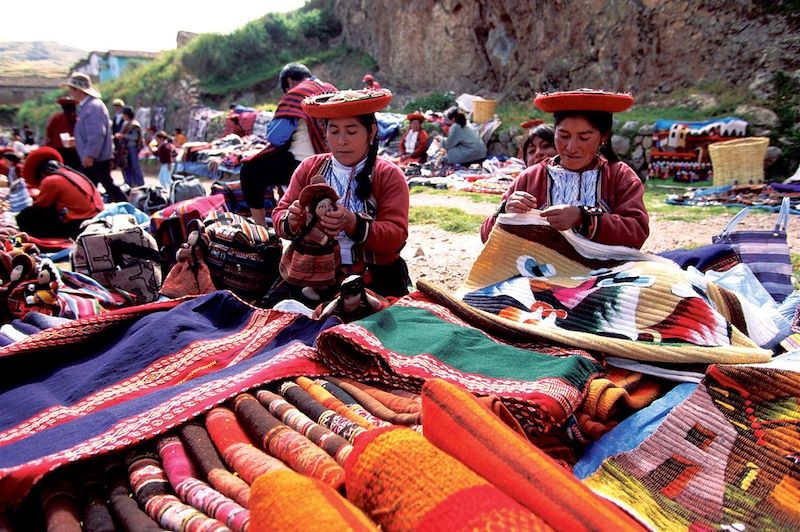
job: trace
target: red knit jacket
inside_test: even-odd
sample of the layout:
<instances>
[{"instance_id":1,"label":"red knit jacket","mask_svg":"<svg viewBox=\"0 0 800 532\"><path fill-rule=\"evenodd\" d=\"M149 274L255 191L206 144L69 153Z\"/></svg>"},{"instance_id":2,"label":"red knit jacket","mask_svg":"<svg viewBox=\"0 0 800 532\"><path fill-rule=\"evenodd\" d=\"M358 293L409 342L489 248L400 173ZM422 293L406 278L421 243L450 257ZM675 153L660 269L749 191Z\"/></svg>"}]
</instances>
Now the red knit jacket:
<instances>
[{"instance_id":1,"label":"red knit jacket","mask_svg":"<svg viewBox=\"0 0 800 532\"><path fill-rule=\"evenodd\" d=\"M409 155L414 158L420 158L426 153L429 136L424 130L420 129L418 134L417 141L414 151L409 154L406 153L405 148L405 139L411 130L409 127L403 134L400 140L399 150L401 155Z\"/></svg>"},{"instance_id":2,"label":"red knit jacket","mask_svg":"<svg viewBox=\"0 0 800 532\"><path fill-rule=\"evenodd\" d=\"M369 201L377 207L374 218L370 219L363 213L357 213L362 218L367 219L366 238L354 246L354 256L364 256L363 262L383 265L392 263L398 259L408 237L409 191L404 174L396 165L379 157L376 161L372 173L372 195ZM285 222L288 213L287 209L299 196L301 191L321 170L323 166L330 158L332 154L320 154L308 158L299 165L293 174L287 190L272 214L275 231L281 238L290 239L295 235L289 234Z\"/></svg>"},{"instance_id":3,"label":"red knit jacket","mask_svg":"<svg viewBox=\"0 0 800 532\"><path fill-rule=\"evenodd\" d=\"M628 165L622 162L609 163L605 158L600 157L595 168L601 168L601 173L598 186L600 203L591 207L601 207L605 212L597 220L593 232L588 236L591 240L604 244L641 248L649 234L649 217L643 201L644 188L641 179ZM549 158L527 169L518 176L503 197L504 203L513 192L520 190L525 191L537 198L539 210L550 206L550 181L546 166L554 164L554 158ZM498 215L494 214L484 221L481 228L481 239L486 242Z\"/></svg>"}]
</instances>

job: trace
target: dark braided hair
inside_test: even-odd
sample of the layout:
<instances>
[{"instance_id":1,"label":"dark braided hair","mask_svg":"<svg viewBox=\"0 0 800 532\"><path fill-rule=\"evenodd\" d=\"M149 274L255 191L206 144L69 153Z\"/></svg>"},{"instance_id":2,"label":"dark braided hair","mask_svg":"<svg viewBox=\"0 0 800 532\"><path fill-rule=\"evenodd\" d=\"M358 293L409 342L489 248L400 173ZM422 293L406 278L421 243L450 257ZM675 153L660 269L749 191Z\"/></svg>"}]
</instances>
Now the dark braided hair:
<instances>
[{"instance_id":1,"label":"dark braided hair","mask_svg":"<svg viewBox=\"0 0 800 532\"><path fill-rule=\"evenodd\" d=\"M358 199L366 202L372 194L372 189L371 174L377 158L379 145L379 137L376 130L375 136L370 144L367 155L364 167L356 176L356 195ZM371 131L373 125L377 125L377 121L374 113L359 115L355 118L367 129L368 136Z\"/></svg>"}]
</instances>

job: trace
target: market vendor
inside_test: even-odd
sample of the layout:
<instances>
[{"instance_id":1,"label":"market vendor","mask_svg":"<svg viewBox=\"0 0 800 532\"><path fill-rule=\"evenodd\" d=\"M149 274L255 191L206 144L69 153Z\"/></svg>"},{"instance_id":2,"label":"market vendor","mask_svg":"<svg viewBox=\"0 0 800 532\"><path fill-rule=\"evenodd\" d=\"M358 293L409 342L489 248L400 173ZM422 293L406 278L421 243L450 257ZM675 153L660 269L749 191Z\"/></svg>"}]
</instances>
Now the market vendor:
<instances>
[{"instance_id":1,"label":"market vendor","mask_svg":"<svg viewBox=\"0 0 800 532\"><path fill-rule=\"evenodd\" d=\"M41 147L27 156L23 168L23 176L28 184L39 189L39 194L34 198L33 205L22 210L17 216L16 220L20 230L34 237L58 237L75 238L80 232L80 226L83 221L92 218L104 208L103 200L98 190L89 178L77 171L63 165L63 160L59 152L50 147Z\"/></svg>"},{"instance_id":2,"label":"market vendor","mask_svg":"<svg viewBox=\"0 0 800 532\"><path fill-rule=\"evenodd\" d=\"M481 239L486 241L499 213L524 213L538 208L552 227L558 230L573 230L598 243L641 248L649 234L649 219L643 200L644 187L640 178L627 164L621 162L611 146L612 113L626 111L633 103L633 98L628 94L584 90L539 94L534 102L542 111L554 113L556 156L544 160L522 172L507 191L497 212L485 220L481 228Z\"/></svg>"},{"instance_id":3,"label":"market vendor","mask_svg":"<svg viewBox=\"0 0 800 532\"><path fill-rule=\"evenodd\" d=\"M477 133L467 125L466 114L456 107L452 107L445 114L445 120L449 127L444 147L446 151L445 162L467 166L474 163L482 162L486 158L487 148L483 141Z\"/></svg>"},{"instance_id":4,"label":"market vendor","mask_svg":"<svg viewBox=\"0 0 800 532\"><path fill-rule=\"evenodd\" d=\"M299 197L305 186L322 179L335 190L338 196L337 208L323 215L319 223L327 235L338 239L341 264L338 279L354 274L362 275L366 287L383 296L401 296L407 294L410 283L406 262L399 256L408 236L409 193L404 175L398 166L377 156L378 146L376 112L386 107L392 99L390 90L376 90L343 91L311 97L303 101L302 108L310 116L325 120L325 134L331 153L312 156L302 162L292 176L288 189L273 213L275 231L281 238L292 240L300 237L306 224L307 212L300 206ZM283 291L287 297L301 299L296 288L278 282L266 300L276 301L285 298L275 296Z\"/></svg>"},{"instance_id":5,"label":"market vendor","mask_svg":"<svg viewBox=\"0 0 800 532\"><path fill-rule=\"evenodd\" d=\"M406 115L409 122L409 127L403 134L401 138L399 147L400 155L397 161L402 167L411 163L425 162L426 157L426 152L428 145L429 136L422 128L422 124L426 118L419 111Z\"/></svg>"},{"instance_id":6,"label":"market vendor","mask_svg":"<svg viewBox=\"0 0 800 532\"><path fill-rule=\"evenodd\" d=\"M243 160L240 176L242 191L254 221L261 225L266 225L266 215L264 207L264 198L267 187L278 187L287 185L293 172L301 162L312 155L326 152L325 136L318 122L307 114L300 105L303 99L315 95L335 92L335 87L314 77L306 66L298 63L291 63L284 66L279 76L279 81L283 93L273 118L267 129L268 146L258 153Z\"/></svg>"}]
</instances>

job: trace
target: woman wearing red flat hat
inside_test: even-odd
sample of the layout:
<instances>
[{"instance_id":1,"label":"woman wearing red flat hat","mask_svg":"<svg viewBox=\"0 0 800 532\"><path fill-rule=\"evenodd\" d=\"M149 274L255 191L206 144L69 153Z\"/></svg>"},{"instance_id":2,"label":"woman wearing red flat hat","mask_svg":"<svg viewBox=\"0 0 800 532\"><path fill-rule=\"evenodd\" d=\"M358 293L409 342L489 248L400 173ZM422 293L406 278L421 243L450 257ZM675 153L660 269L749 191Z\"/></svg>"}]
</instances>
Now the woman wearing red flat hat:
<instances>
[{"instance_id":1,"label":"woman wearing red flat hat","mask_svg":"<svg viewBox=\"0 0 800 532\"><path fill-rule=\"evenodd\" d=\"M276 232L281 238L292 240L302 234L306 213L298 200L303 188L322 177L338 194L337 209L322 216L318 225L331 237L338 238L341 260L339 280L351 274L363 274L365 286L383 296L401 296L407 293L410 282L406 265L400 254L408 235L409 192L403 172L394 164L378 157L377 123L374 113L386 107L392 99L391 91L352 90L314 96L303 101L301 108L312 117L324 120L326 137L331 153L315 155L304 160L293 173L288 189L273 212L273 221ZM266 299L267 304L286 297L302 298L296 289L288 292L286 284L281 287L278 281Z\"/></svg>"},{"instance_id":2,"label":"woman wearing red flat hat","mask_svg":"<svg viewBox=\"0 0 800 532\"><path fill-rule=\"evenodd\" d=\"M407 115L407 120L409 120L409 127L403 134L400 140L400 156L396 162L400 165L404 166L414 162L423 162L426 158L426 152L428 145L429 136L422 128L422 124L426 118L420 112L415 112Z\"/></svg>"},{"instance_id":3,"label":"woman wearing red flat hat","mask_svg":"<svg viewBox=\"0 0 800 532\"><path fill-rule=\"evenodd\" d=\"M18 214L16 219L19 229L34 237L61 237L74 238L79 234L82 221L95 217L104 207L102 197L97 189L88 177L64 165L61 155L52 147L42 147L28 154L23 167L23 177L30 185L39 189L39 193L35 198L32 206L25 208Z\"/></svg>"},{"instance_id":4,"label":"woman wearing red flat hat","mask_svg":"<svg viewBox=\"0 0 800 532\"><path fill-rule=\"evenodd\" d=\"M624 111L632 105L633 99L629 94L613 93L584 89L582 90L538 95L534 102L542 111L554 113L556 155L530 167L518 176L505 195L498 212L521 213L539 208L552 227L558 230L573 230L598 243L641 248L649 234L649 219L643 200L644 187L638 175L617 157L610 144L612 121L612 113ZM496 213L484 222L481 229L481 239L486 242L496 219Z\"/></svg>"}]
</instances>

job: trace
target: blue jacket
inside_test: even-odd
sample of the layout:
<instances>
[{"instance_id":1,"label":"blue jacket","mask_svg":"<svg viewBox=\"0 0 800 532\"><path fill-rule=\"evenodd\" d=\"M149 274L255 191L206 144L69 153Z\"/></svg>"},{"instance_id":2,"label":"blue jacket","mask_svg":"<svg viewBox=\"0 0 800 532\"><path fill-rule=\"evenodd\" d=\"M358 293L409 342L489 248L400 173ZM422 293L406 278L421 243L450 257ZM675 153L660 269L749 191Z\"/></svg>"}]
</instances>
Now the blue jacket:
<instances>
[{"instance_id":1,"label":"blue jacket","mask_svg":"<svg viewBox=\"0 0 800 532\"><path fill-rule=\"evenodd\" d=\"M100 99L88 96L77 106L77 120L74 132L77 152L81 159L88 156L97 161L103 161L112 159L112 138L110 130L110 118L107 108Z\"/></svg>"}]
</instances>

